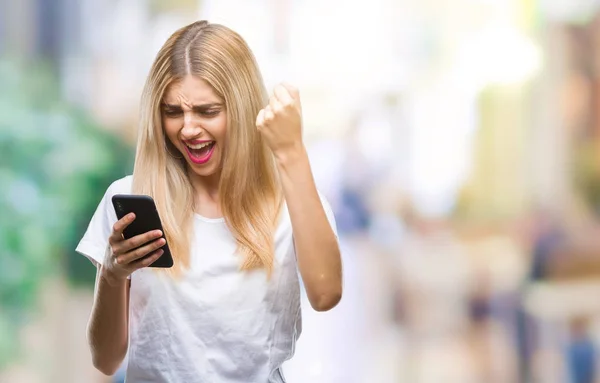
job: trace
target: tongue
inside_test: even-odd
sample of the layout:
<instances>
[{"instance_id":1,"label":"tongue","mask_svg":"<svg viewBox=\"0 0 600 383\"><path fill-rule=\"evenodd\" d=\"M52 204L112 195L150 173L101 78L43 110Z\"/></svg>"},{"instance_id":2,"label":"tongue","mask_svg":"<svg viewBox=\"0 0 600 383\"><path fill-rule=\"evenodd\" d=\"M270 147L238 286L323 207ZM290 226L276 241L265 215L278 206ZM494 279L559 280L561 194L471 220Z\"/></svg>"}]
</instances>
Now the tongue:
<instances>
[{"instance_id":1,"label":"tongue","mask_svg":"<svg viewBox=\"0 0 600 383\"><path fill-rule=\"evenodd\" d=\"M212 147L213 145L214 144L210 144L200 149L193 149L191 150L192 154L196 157L201 158L207 155Z\"/></svg>"}]
</instances>

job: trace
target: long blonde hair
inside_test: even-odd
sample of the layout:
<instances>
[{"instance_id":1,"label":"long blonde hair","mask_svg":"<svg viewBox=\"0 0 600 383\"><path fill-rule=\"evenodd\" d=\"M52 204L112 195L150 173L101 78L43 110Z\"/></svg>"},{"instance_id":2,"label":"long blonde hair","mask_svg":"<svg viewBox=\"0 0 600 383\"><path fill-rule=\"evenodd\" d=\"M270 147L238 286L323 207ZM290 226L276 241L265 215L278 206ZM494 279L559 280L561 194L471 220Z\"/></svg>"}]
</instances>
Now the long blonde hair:
<instances>
[{"instance_id":1,"label":"long blonde hair","mask_svg":"<svg viewBox=\"0 0 600 383\"><path fill-rule=\"evenodd\" d=\"M238 252L242 257L241 270L264 268L270 276L273 267L274 247L273 236L282 200L282 194L272 154L255 127L256 115L269 102L259 69L253 54L241 36L225 26L198 21L176 31L160 49L151 69L142 94L139 131L133 175L133 193L149 195L155 200L167 240L175 261L174 271L178 273L189 266L193 236L194 190L188 176L185 160L172 155L173 148L163 130L160 107L165 91L169 85L191 74L206 81L224 102L227 117L226 146L224 153L219 184L219 201L225 220L238 245Z\"/></svg>"}]
</instances>

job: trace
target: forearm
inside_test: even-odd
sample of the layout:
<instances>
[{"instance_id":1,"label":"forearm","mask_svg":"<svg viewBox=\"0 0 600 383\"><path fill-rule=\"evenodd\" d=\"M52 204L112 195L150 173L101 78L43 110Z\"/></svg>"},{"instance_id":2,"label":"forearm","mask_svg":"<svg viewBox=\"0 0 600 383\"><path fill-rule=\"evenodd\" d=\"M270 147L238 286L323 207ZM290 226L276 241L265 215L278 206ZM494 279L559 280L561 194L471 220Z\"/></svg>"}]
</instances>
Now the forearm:
<instances>
[{"instance_id":1,"label":"forearm","mask_svg":"<svg viewBox=\"0 0 600 383\"><path fill-rule=\"evenodd\" d=\"M109 283L103 274L102 268L100 266L97 273L95 294L94 301L88 326L88 342L91 350L94 366L103 373L107 375L114 374L122 362L126 354L128 345L128 297L129 291L128 280Z\"/></svg>"},{"instance_id":2,"label":"forearm","mask_svg":"<svg viewBox=\"0 0 600 383\"><path fill-rule=\"evenodd\" d=\"M342 290L342 269L340 253L337 239L324 211L311 171L307 153L303 146L292 152L287 152L285 156L276 157L284 194L288 208L292 225L298 265L310 302L313 308L319 311L327 310L335 306L341 298Z\"/></svg>"}]
</instances>

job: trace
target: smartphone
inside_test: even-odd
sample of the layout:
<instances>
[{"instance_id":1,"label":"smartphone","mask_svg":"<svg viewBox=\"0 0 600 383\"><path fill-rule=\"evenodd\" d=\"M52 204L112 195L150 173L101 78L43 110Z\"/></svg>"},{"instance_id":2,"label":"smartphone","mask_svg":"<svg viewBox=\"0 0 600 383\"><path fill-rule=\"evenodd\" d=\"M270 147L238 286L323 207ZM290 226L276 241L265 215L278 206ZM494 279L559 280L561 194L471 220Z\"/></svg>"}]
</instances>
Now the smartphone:
<instances>
[{"instance_id":1,"label":"smartphone","mask_svg":"<svg viewBox=\"0 0 600 383\"><path fill-rule=\"evenodd\" d=\"M123 231L124 238L128 239L147 232L155 230L161 230L166 241L160 218L154 201L150 196L144 195L133 195L117 194L112 197L112 202L118 219L122 219L126 215L133 212L137 218ZM154 262L148 267L165 268L169 268L173 266L173 259L167 242L162 248L163 254Z\"/></svg>"}]
</instances>

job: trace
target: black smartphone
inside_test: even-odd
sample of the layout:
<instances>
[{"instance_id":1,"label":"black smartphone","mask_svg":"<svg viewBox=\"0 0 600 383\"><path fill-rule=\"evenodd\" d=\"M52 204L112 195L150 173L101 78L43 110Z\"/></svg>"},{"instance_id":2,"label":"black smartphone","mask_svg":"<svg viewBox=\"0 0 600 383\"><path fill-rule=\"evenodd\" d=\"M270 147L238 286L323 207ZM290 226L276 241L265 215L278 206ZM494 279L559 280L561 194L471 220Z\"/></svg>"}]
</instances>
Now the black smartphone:
<instances>
[{"instance_id":1,"label":"black smartphone","mask_svg":"<svg viewBox=\"0 0 600 383\"><path fill-rule=\"evenodd\" d=\"M133 195L117 194L112 197L112 202L118 219L122 219L126 215L130 213L134 213L136 218L123 232L124 239L128 239L147 232L155 230L159 230L163 231L163 238L166 240L159 215L154 201L150 196L144 195ZM155 261L148 267L165 268L169 268L173 266L173 259L167 242L161 249L165 252Z\"/></svg>"}]
</instances>

